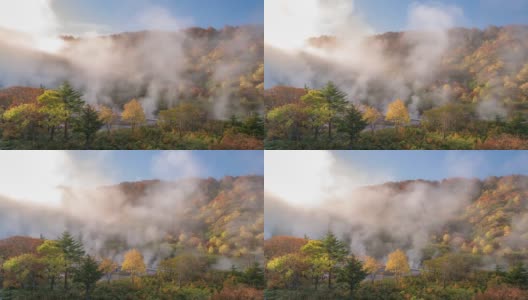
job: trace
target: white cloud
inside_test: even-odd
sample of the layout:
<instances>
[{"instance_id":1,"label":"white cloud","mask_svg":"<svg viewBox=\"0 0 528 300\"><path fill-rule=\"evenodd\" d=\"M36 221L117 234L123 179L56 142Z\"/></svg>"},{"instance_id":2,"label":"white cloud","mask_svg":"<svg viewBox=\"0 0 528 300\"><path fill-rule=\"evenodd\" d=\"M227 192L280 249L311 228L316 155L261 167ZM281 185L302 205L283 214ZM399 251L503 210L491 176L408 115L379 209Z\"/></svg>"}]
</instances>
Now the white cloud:
<instances>
[{"instance_id":1,"label":"white cloud","mask_svg":"<svg viewBox=\"0 0 528 300\"><path fill-rule=\"evenodd\" d=\"M170 11L165 8L158 6L151 6L146 9L139 15L138 20L143 29L147 29L172 31L177 30L190 26L193 22L191 18L186 18L176 17L172 15Z\"/></svg>"},{"instance_id":2,"label":"white cloud","mask_svg":"<svg viewBox=\"0 0 528 300\"><path fill-rule=\"evenodd\" d=\"M304 205L308 207L319 205L326 197L327 190L332 187L334 178L331 173L335 160L330 151L265 151L265 186L266 192L284 199L293 204L300 205Z\"/></svg>"},{"instance_id":3,"label":"white cloud","mask_svg":"<svg viewBox=\"0 0 528 300\"><path fill-rule=\"evenodd\" d=\"M58 187L64 184L68 179L67 173L64 168L69 160L67 153L60 151L2 151L0 154L0 181L2 186L0 190L1 195L27 202L50 205L59 205L61 197L61 192Z\"/></svg>"},{"instance_id":4,"label":"white cloud","mask_svg":"<svg viewBox=\"0 0 528 300\"><path fill-rule=\"evenodd\" d=\"M388 181L393 178L387 170L369 170L347 161L337 156L337 152L327 151L265 151L265 192L270 196L282 199L295 206L310 207L316 207L329 200L342 197L352 188Z\"/></svg>"},{"instance_id":5,"label":"white cloud","mask_svg":"<svg viewBox=\"0 0 528 300\"><path fill-rule=\"evenodd\" d=\"M61 205L62 197L62 187L76 187L91 188L112 183L116 172L112 166L112 152L102 151L92 152L84 158L74 155L76 152L62 151L0 151L0 195L19 201L51 206Z\"/></svg>"},{"instance_id":6,"label":"white cloud","mask_svg":"<svg viewBox=\"0 0 528 300\"><path fill-rule=\"evenodd\" d=\"M445 165L447 169L447 173L449 177L462 177L469 178L479 176L481 173L482 167L486 166L486 162L484 154L478 152L472 151L464 152L466 151L448 151L445 160Z\"/></svg>"},{"instance_id":7,"label":"white cloud","mask_svg":"<svg viewBox=\"0 0 528 300\"><path fill-rule=\"evenodd\" d=\"M462 20L464 15L463 11L460 7L452 5L446 5L438 3L433 3L423 4L415 2L409 7L408 22L408 30L419 30L432 31L449 29Z\"/></svg>"},{"instance_id":8,"label":"white cloud","mask_svg":"<svg viewBox=\"0 0 528 300\"><path fill-rule=\"evenodd\" d=\"M24 39L17 38L17 41L8 40L6 41L12 43L14 42L40 50L52 53L55 53L63 47L63 41L58 38L58 31L61 25L51 5L52 0L22 0L10 1L4 0L0 2L0 28L23 33L27 35Z\"/></svg>"},{"instance_id":9,"label":"white cloud","mask_svg":"<svg viewBox=\"0 0 528 300\"><path fill-rule=\"evenodd\" d=\"M192 151L163 151L152 159L152 173L158 178L166 180L173 180L178 178L197 177L201 175L204 168L193 155Z\"/></svg>"},{"instance_id":10,"label":"white cloud","mask_svg":"<svg viewBox=\"0 0 528 300\"><path fill-rule=\"evenodd\" d=\"M2 0L0 3L0 27L32 34L43 34L48 35L56 33L59 26L59 23L55 14L52 9L50 0Z\"/></svg>"}]
</instances>

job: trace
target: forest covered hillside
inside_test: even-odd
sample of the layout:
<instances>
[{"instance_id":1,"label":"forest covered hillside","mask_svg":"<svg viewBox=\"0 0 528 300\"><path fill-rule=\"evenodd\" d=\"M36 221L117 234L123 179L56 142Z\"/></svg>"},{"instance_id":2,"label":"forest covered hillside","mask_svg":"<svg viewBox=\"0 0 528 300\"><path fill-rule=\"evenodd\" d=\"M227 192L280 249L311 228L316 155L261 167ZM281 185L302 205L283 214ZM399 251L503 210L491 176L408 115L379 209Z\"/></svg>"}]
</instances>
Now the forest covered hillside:
<instances>
[{"instance_id":1,"label":"forest covered hillside","mask_svg":"<svg viewBox=\"0 0 528 300\"><path fill-rule=\"evenodd\" d=\"M261 299L265 282L264 271L260 266L263 262L263 178L259 176L243 176L218 179L188 179L172 182L155 180L124 183L92 189L64 188L64 200L58 208L19 203L0 197L0 225L1 230L0 251L0 297L10 299L111 299L122 297L129 299L171 299L175 297L185 299Z\"/></svg>"},{"instance_id":2,"label":"forest covered hillside","mask_svg":"<svg viewBox=\"0 0 528 300\"><path fill-rule=\"evenodd\" d=\"M19 236L15 236L1 240L0 241L0 256L4 259L8 259L26 253L36 253L37 248L45 241L42 239Z\"/></svg>"},{"instance_id":3,"label":"forest covered hillside","mask_svg":"<svg viewBox=\"0 0 528 300\"><path fill-rule=\"evenodd\" d=\"M290 51L266 44L266 78L265 105L267 112L267 148L324 149L527 149L528 126L528 26L522 25L492 26L485 29L454 28L445 30L392 32L366 37L346 37L324 36L309 38L302 49Z\"/></svg>"},{"instance_id":4,"label":"forest covered hillside","mask_svg":"<svg viewBox=\"0 0 528 300\"><path fill-rule=\"evenodd\" d=\"M403 101L414 104L419 112L449 101L458 101L468 103L476 103L490 98L511 105L515 108L521 107L528 99L528 26L519 25L500 27L493 26L482 30L480 29L457 28L447 31L446 35L448 47L440 53L438 60L429 66L430 78L417 78L408 73L413 60L416 50L418 40L414 41L411 37L416 34L420 37L434 34L426 32L389 32L368 38L363 47L379 49L383 52L386 75L398 81L402 80L409 89L408 93L417 92ZM340 67L325 59L318 59L315 53L312 57L308 51L302 58L319 72L320 77L327 78L335 72L335 76L332 80L346 89L346 85L355 85L353 77L361 78L360 73L350 74L348 78L337 76ZM372 80L368 82L364 97L353 95L351 101L368 103L374 105L383 102L383 98L390 97L390 86L381 81ZM332 48L338 48L347 42L330 36L322 36L309 39L306 43L311 47L332 52ZM322 81L317 84L306 82L310 87L319 88L327 82ZM412 85L420 80L418 89ZM411 96L416 96L420 98L411 99Z\"/></svg>"},{"instance_id":5,"label":"forest covered hillside","mask_svg":"<svg viewBox=\"0 0 528 300\"><path fill-rule=\"evenodd\" d=\"M20 85L35 87L44 86L48 88L57 88L64 80L69 80L85 93L88 104L106 104L120 108L132 98L144 99L148 104L148 112L153 113L172 107L177 101L190 100L209 105L211 116L227 118L234 114L242 115L261 110L261 100L260 92L263 88L263 29L257 26L227 27L221 29L209 28L191 28L178 32L150 31L123 33L107 36L77 38L72 36L61 37L65 42L63 49L55 54L40 54L28 51L18 51L16 47L9 44L9 35L1 37L5 45L0 44L0 53L5 52L0 63L5 70L0 76L0 86L5 87Z\"/></svg>"},{"instance_id":6,"label":"forest covered hillside","mask_svg":"<svg viewBox=\"0 0 528 300\"><path fill-rule=\"evenodd\" d=\"M417 267L424 260L448 251L469 253L494 257L499 264L528 259L527 229L528 207L528 176L489 177L483 180L458 178L448 179L441 181L424 181L420 180L390 183L361 188L350 194L351 198L331 201L318 213L300 212L299 219L311 215L317 223L328 220L328 224L322 228L335 228L336 234L348 242L353 251L361 250L362 254L366 254L382 259L392 251L399 248L412 254L413 262ZM292 250L279 250L293 243L293 249L302 247L302 239L279 237L291 231L287 225L281 226L279 220L269 225L276 230L273 234L280 236L266 241L266 257L269 258ZM367 217L383 221L389 225L377 224L367 228ZM362 217L350 218L358 207L367 210ZM427 241L417 243L418 237L425 228ZM308 237L317 237L320 233L304 232ZM360 195L365 199L360 201L352 200ZM319 214L326 214L329 218L321 218ZM448 208L453 204L454 209ZM284 240L284 246L276 246L282 244Z\"/></svg>"},{"instance_id":7,"label":"forest covered hillside","mask_svg":"<svg viewBox=\"0 0 528 300\"><path fill-rule=\"evenodd\" d=\"M0 148L7 149L201 149L262 149L264 133L263 111L264 65L263 28L255 25L227 26L221 29L196 27L174 31L153 31L128 32L111 35L74 37L66 35L55 41L62 46L54 52L41 51L23 38L23 34L12 31L0 31Z\"/></svg>"},{"instance_id":8,"label":"forest covered hillside","mask_svg":"<svg viewBox=\"0 0 528 300\"><path fill-rule=\"evenodd\" d=\"M267 210L266 225L268 237L264 243L268 286L265 297L273 299L348 299L352 296L357 299L527 299L528 281L528 177L514 175L479 179L453 178L440 181L411 180L364 187L315 209L297 208L287 204L277 205L279 200L267 198L266 203L273 202ZM294 215L297 224L288 225L287 221Z\"/></svg>"},{"instance_id":9,"label":"forest covered hillside","mask_svg":"<svg viewBox=\"0 0 528 300\"><path fill-rule=\"evenodd\" d=\"M147 263L152 266L162 259L178 253L189 251L235 259L233 263L246 266L255 261L262 261L263 221L263 178L258 176L244 176L242 177L226 177L222 179L192 179L175 182L153 181L134 182L104 187L93 190L65 189L60 211L52 207L46 208L32 207L5 199L0 203L2 207L2 238L8 238L0 243L0 251L7 257L38 247L38 241L30 238L10 238L17 235L30 235L34 237L57 238L63 230L68 230L82 241L90 254L120 258L127 249L134 247L144 251ZM88 212L94 213L91 218L87 216Z\"/></svg>"}]
</instances>

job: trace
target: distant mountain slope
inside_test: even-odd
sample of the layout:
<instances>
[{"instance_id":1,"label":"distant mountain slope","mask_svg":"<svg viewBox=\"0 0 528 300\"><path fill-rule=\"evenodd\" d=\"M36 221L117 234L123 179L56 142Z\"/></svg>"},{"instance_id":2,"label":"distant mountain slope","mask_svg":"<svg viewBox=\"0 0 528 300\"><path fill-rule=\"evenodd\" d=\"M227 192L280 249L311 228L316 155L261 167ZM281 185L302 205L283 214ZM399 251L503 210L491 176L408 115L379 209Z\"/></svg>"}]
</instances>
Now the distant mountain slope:
<instances>
[{"instance_id":1,"label":"distant mountain slope","mask_svg":"<svg viewBox=\"0 0 528 300\"><path fill-rule=\"evenodd\" d=\"M471 202L435 231L431 238L431 242L438 245L451 247L463 251L484 254L510 255L516 253L521 253L528 258L528 177L514 175L502 177L490 177L481 181L462 179L451 179L440 182L418 181L409 181L397 183L389 183L382 186L365 188L374 189L389 187L395 194L404 193L419 183L437 187L464 185L469 182L476 187Z\"/></svg>"},{"instance_id":2,"label":"distant mountain slope","mask_svg":"<svg viewBox=\"0 0 528 300\"><path fill-rule=\"evenodd\" d=\"M166 257L175 251L191 250L234 258L243 258L262 259L263 236L263 176L243 176L218 179L189 179L171 182L157 180L125 183L93 189L65 189L63 203L58 207L38 207L0 198L0 237L8 237L14 235L33 235L40 233L50 240L56 237L64 230L70 230L75 237L80 237L90 253L112 256L121 255L124 250L134 247L144 250L150 263L162 256Z\"/></svg>"},{"instance_id":3,"label":"distant mountain slope","mask_svg":"<svg viewBox=\"0 0 528 300\"><path fill-rule=\"evenodd\" d=\"M179 101L185 100L200 101L211 106L211 114L217 117L258 111L262 109L263 69L263 30L260 26L227 26L221 29L207 28L191 28L176 32L150 31L123 33L107 36L77 38L70 36L62 37L66 47L59 52L52 55L8 43L10 39L16 40L15 32L0 36L0 88L18 85L36 87L42 85L53 89L65 80L70 80L75 87L82 89L88 102L113 104L120 107L134 97L143 100L149 113L172 106Z\"/></svg>"},{"instance_id":4,"label":"distant mountain slope","mask_svg":"<svg viewBox=\"0 0 528 300\"><path fill-rule=\"evenodd\" d=\"M458 101L466 103L479 103L485 101L505 103L509 110L525 109L528 102L528 26L515 25L502 27L491 26L484 30L478 29L456 28L441 34L422 32L391 32L369 37L358 47L368 54L369 50L379 55L369 64L362 65L362 60L353 59L351 64L339 49L344 52L348 43L333 36L313 37L306 42L311 49L322 50L326 55L320 56L318 51L307 51L296 55L296 59L302 61L313 76L305 79L305 84L318 88L328 80L333 80L349 93L353 101L366 102L380 107L397 97L403 97L406 102L419 112L447 101ZM270 66L266 84L270 89L270 84L291 85L291 76L285 76L286 71L272 70ZM270 47L270 57L289 64L287 53ZM445 49L434 46L445 38ZM355 54L352 48L347 55L353 58ZM373 57L364 57L365 61L373 60Z\"/></svg>"},{"instance_id":5,"label":"distant mountain slope","mask_svg":"<svg viewBox=\"0 0 528 300\"><path fill-rule=\"evenodd\" d=\"M438 181L416 180L390 183L365 187L352 191L346 198L327 202L325 206L315 211L301 211L270 197L271 205L281 207L276 213L267 205L268 213L277 215L269 218L270 223L266 223L267 232L272 234L266 242L266 257L274 256L269 245L275 244L274 249L285 249L292 246L299 247L300 240L280 236L294 232L298 238L305 234L314 239L332 227L360 255L366 254L382 258L395 249L402 248L408 252L416 263L446 249L493 256L500 259L528 259L528 176L513 175L501 177L491 177L483 180L455 178ZM292 214L296 214L296 221L291 224L283 223ZM313 231L315 226L319 226L317 232ZM280 214L287 211L285 215Z\"/></svg>"}]
</instances>

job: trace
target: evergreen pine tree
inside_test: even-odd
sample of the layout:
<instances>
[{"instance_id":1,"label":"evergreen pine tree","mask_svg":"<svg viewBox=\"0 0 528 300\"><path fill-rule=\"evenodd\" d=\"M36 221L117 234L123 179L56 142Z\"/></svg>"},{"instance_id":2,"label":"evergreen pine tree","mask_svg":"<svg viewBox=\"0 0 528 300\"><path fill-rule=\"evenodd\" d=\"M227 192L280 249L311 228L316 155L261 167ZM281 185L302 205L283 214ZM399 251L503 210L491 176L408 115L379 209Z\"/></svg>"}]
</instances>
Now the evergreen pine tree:
<instances>
[{"instance_id":1,"label":"evergreen pine tree","mask_svg":"<svg viewBox=\"0 0 528 300\"><path fill-rule=\"evenodd\" d=\"M100 119L97 111L90 105L86 105L82 108L80 116L78 120L75 124L75 131L83 134L85 138L85 146L88 148L92 140L94 135L101 129L104 124Z\"/></svg>"},{"instance_id":2,"label":"evergreen pine tree","mask_svg":"<svg viewBox=\"0 0 528 300\"><path fill-rule=\"evenodd\" d=\"M348 254L348 250L345 244L338 239L330 230L327 234L322 241L324 247L329 259L333 261L334 267L329 270L328 277L328 288L331 289L332 287L332 282L334 270L338 267L337 266L343 262Z\"/></svg>"},{"instance_id":3,"label":"evergreen pine tree","mask_svg":"<svg viewBox=\"0 0 528 300\"><path fill-rule=\"evenodd\" d=\"M68 287L69 274L76 269L82 258L84 254L84 250L83 246L81 242L75 240L71 234L66 230L62 235L57 241L59 246L62 250L64 254L65 262L64 275L64 287L66 291Z\"/></svg>"},{"instance_id":4,"label":"evergreen pine tree","mask_svg":"<svg viewBox=\"0 0 528 300\"><path fill-rule=\"evenodd\" d=\"M79 268L75 270L74 277L74 282L78 282L83 284L85 288L85 299L89 300L94 287L97 281L103 277L103 272L99 270L99 266L97 262L90 256L85 256L81 261Z\"/></svg>"},{"instance_id":5,"label":"evergreen pine tree","mask_svg":"<svg viewBox=\"0 0 528 300\"><path fill-rule=\"evenodd\" d=\"M352 103L347 108L344 117L339 121L338 128L339 131L345 133L348 137L349 141L349 145L352 146L357 139L360 134L367 126L367 122L363 118L362 112L358 111Z\"/></svg>"},{"instance_id":6,"label":"evergreen pine tree","mask_svg":"<svg viewBox=\"0 0 528 300\"><path fill-rule=\"evenodd\" d=\"M324 97L328 103L330 109L332 113L332 117L328 123L328 136L331 141L333 137L332 135L334 124L342 117L346 110L347 102L347 94L339 89L331 80L321 91Z\"/></svg>"},{"instance_id":7,"label":"evergreen pine tree","mask_svg":"<svg viewBox=\"0 0 528 300\"><path fill-rule=\"evenodd\" d=\"M363 268L363 263L354 257L356 256L352 256L347 258L344 266L339 271L337 277L337 281L340 283L344 283L349 286L350 297L353 297L354 292L362 281L366 278L368 274Z\"/></svg>"},{"instance_id":8,"label":"evergreen pine tree","mask_svg":"<svg viewBox=\"0 0 528 300\"><path fill-rule=\"evenodd\" d=\"M69 139L68 132L70 125L73 121L80 113L83 107L84 103L82 99L82 94L74 89L68 81L66 81L59 87L58 91L60 95L62 100L64 103L69 114L69 116L64 124L64 139L67 140Z\"/></svg>"}]
</instances>

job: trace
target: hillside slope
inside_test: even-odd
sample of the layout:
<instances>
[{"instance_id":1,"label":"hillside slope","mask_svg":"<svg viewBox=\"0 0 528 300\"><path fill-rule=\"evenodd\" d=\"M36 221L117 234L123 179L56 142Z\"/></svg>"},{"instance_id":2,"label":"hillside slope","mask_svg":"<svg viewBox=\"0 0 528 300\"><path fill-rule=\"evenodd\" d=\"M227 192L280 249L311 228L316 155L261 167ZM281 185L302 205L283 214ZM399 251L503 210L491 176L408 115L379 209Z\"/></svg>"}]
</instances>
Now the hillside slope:
<instances>
[{"instance_id":1,"label":"hillside slope","mask_svg":"<svg viewBox=\"0 0 528 300\"><path fill-rule=\"evenodd\" d=\"M492 26L483 30L479 29L455 28L441 34L437 39L445 39L445 49L428 49L441 42L435 40L435 34L424 32L390 32L370 37L362 44L361 49L368 49L380 55L378 61L366 66L357 67L352 63L337 60L333 61L324 57L338 56L340 49L346 49L346 41L332 36L315 37L307 41L307 46L314 50L297 55L313 74L317 74L316 78L308 78L305 84L318 89L328 80L332 80L348 91L352 101L367 103L381 108L387 102L400 97L420 113L432 107L451 101L467 103L479 103L484 101L497 102L506 105L505 109L512 111L527 108L528 96L528 26L515 25L500 27ZM269 83L291 85L287 75L270 69L266 76L270 78ZM418 71L412 69L420 67L420 60L427 60L427 66L422 65L427 71L427 77L417 77ZM270 57L284 60L287 54L271 47ZM282 97L273 94L267 101L268 105L275 98L272 108L288 102L277 101ZM490 104L489 110L502 109L500 105L494 107ZM368 75L381 71L382 77ZM273 88L267 82L267 88ZM326 54L321 56L319 50Z\"/></svg>"},{"instance_id":2,"label":"hillside slope","mask_svg":"<svg viewBox=\"0 0 528 300\"><path fill-rule=\"evenodd\" d=\"M243 176L218 179L190 179L173 182L157 181L147 181L126 183L94 189L65 189L63 202L58 208L27 205L6 199L0 200L0 226L5 229L0 232L4 238L16 235L36 235L41 234L50 239L58 237L63 230L68 230L81 239L89 253L111 256L120 255L127 249L134 247L144 250L147 259L151 262L178 252L190 250L233 258L241 258L262 259L263 235L263 176Z\"/></svg>"},{"instance_id":3,"label":"hillside slope","mask_svg":"<svg viewBox=\"0 0 528 300\"><path fill-rule=\"evenodd\" d=\"M389 183L361 188L352 192L344 199L335 199L316 211L301 211L272 198L269 200L282 205L280 211L287 211L284 216L278 211L275 216L266 219L266 231L270 238L265 241L266 258L274 257L276 253L287 253L302 246L303 240L284 236L293 235L301 237L305 234L312 238L316 238L331 228L350 245L352 251L359 255L370 255L382 259L389 253L399 248L405 250L415 264L439 253L449 250L485 255L512 261L528 259L528 176L513 175L501 177L491 177L483 180L455 178L438 181L428 181L418 180ZM295 212L297 224L285 224L284 220ZM271 212L272 208L267 205L267 211ZM315 225L321 227L314 230Z\"/></svg>"},{"instance_id":4,"label":"hillside slope","mask_svg":"<svg viewBox=\"0 0 528 300\"><path fill-rule=\"evenodd\" d=\"M61 51L52 55L41 53L33 49L22 48L16 44L9 44L10 39L16 40L16 33L0 36L0 67L4 70L0 77L0 87L22 86L55 88L65 80L70 80L76 88L83 90L87 102L112 104L120 108L133 97L144 101L150 114L172 106L181 100L198 101L205 106L210 105L211 114L215 117L227 117L223 114L241 114L258 111L262 108L263 70L263 29L257 26L236 26L227 26L221 29L209 28L191 28L176 32L150 31L119 33L114 35L85 38L68 36L62 37L65 45Z\"/></svg>"}]
</instances>

